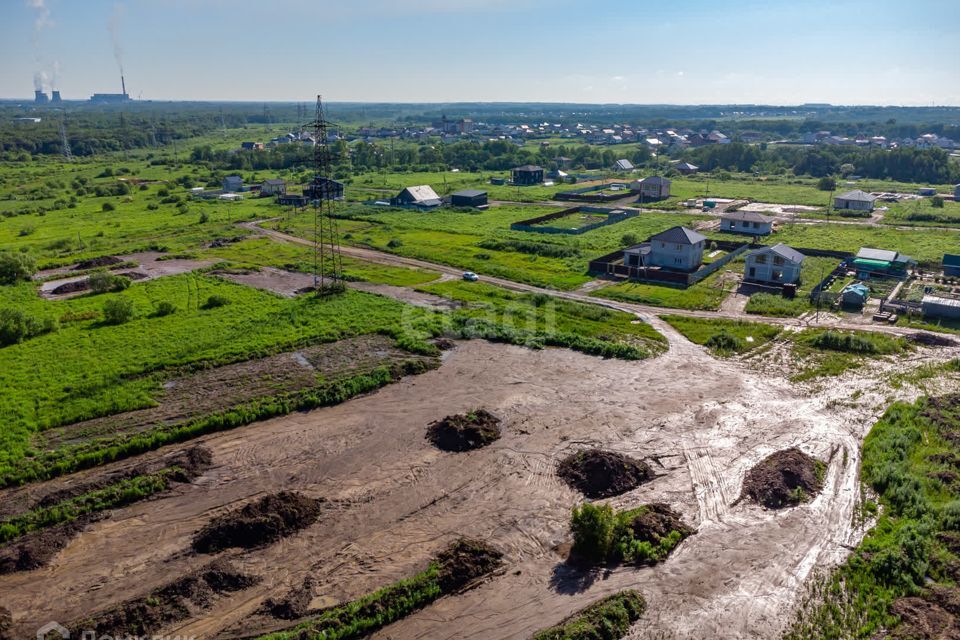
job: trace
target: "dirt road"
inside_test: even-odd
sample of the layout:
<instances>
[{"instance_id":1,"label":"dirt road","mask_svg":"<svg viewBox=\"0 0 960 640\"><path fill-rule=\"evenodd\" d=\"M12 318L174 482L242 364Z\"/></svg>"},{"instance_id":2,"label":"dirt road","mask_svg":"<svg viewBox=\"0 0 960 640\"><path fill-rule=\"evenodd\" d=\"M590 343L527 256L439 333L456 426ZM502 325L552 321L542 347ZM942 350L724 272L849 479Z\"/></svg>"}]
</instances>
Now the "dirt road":
<instances>
[{"instance_id":1,"label":"dirt road","mask_svg":"<svg viewBox=\"0 0 960 640\"><path fill-rule=\"evenodd\" d=\"M440 368L334 407L274 419L199 440L213 452L213 467L194 483L158 499L133 505L88 528L45 569L0 577L1 601L12 611L19 638L50 620L66 621L162 585L205 561L188 552L191 536L211 518L266 493L288 488L333 501L315 525L267 549L223 553L246 573L263 576L263 583L216 603L211 609L165 632L202 637L245 635L269 628L270 622L253 614L265 598L300 585L308 574L316 579L314 607L359 596L423 568L431 555L459 534L485 539L506 552L507 571L472 592L442 600L379 633L378 638L524 638L602 595L627 587L641 588L651 607L633 631L632 638L775 638L804 579L814 567L838 561L863 533L853 525L860 440L894 393L881 382L893 365L878 366L807 392L774 373L758 374L737 361L718 361L655 318L650 319L672 342L668 354L642 363L600 359L560 349L538 351L477 341L459 344ZM554 464L571 450L595 444L652 461L659 475L654 481L611 501L618 508L656 500L672 503L697 530L666 562L655 568L622 568L605 577L586 577L569 571L556 548L567 541L569 509L582 499L555 477ZM829 462L825 491L810 504L776 514L736 501L745 471L769 453L792 445ZM485 406L504 419L504 436L489 448L462 454L441 453L424 440L425 426L435 418ZM937 352L940 359L958 354L955 349Z\"/></svg>"}]
</instances>

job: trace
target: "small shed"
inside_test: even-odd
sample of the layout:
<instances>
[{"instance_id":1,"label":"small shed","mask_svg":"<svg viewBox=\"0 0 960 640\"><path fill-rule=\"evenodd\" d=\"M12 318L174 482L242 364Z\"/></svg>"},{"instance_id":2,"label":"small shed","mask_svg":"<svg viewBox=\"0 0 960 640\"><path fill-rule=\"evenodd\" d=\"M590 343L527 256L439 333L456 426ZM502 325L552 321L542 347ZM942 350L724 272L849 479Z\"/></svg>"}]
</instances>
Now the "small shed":
<instances>
[{"instance_id":1,"label":"small shed","mask_svg":"<svg viewBox=\"0 0 960 640\"><path fill-rule=\"evenodd\" d=\"M635 170L634 165L627 159L620 159L615 162L613 169L619 172L631 172Z\"/></svg>"},{"instance_id":2,"label":"small shed","mask_svg":"<svg viewBox=\"0 0 960 640\"><path fill-rule=\"evenodd\" d=\"M283 206L305 207L308 203L308 199L305 195L299 194L283 194L278 196L277 203Z\"/></svg>"},{"instance_id":3,"label":"small shed","mask_svg":"<svg viewBox=\"0 0 960 640\"><path fill-rule=\"evenodd\" d=\"M861 283L851 283L844 288L841 293L841 300L843 305L860 308L864 307L869 297L870 291L868 287Z\"/></svg>"},{"instance_id":4,"label":"small shed","mask_svg":"<svg viewBox=\"0 0 960 640\"><path fill-rule=\"evenodd\" d=\"M918 189L918 195L923 196L933 196L937 195L937 191L935 188L927 187L922 187Z\"/></svg>"},{"instance_id":5,"label":"small shed","mask_svg":"<svg viewBox=\"0 0 960 640\"><path fill-rule=\"evenodd\" d=\"M955 277L960 276L960 255L950 254L946 254L943 258L943 272L945 276Z\"/></svg>"},{"instance_id":6,"label":"small shed","mask_svg":"<svg viewBox=\"0 0 960 640\"><path fill-rule=\"evenodd\" d=\"M451 195L450 202L452 206L475 207L483 206L488 204L488 195L486 191L473 189L469 189L456 192Z\"/></svg>"},{"instance_id":7,"label":"small shed","mask_svg":"<svg viewBox=\"0 0 960 640\"><path fill-rule=\"evenodd\" d=\"M721 216L721 231L758 236L770 235L773 231L772 227L774 219L752 211L734 211L726 213Z\"/></svg>"},{"instance_id":8,"label":"small shed","mask_svg":"<svg viewBox=\"0 0 960 640\"><path fill-rule=\"evenodd\" d=\"M525 186L542 184L544 180L544 170L542 167L528 164L514 168L511 173L514 186L515 185Z\"/></svg>"}]
</instances>

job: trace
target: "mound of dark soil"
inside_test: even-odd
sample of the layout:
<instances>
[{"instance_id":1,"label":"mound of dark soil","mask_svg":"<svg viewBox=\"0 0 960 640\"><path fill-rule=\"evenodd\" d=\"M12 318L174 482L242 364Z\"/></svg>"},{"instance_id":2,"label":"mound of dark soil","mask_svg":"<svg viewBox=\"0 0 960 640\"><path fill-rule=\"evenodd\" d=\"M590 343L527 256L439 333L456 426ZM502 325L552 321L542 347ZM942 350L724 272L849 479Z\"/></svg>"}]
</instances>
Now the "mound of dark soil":
<instances>
[{"instance_id":1,"label":"mound of dark soil","mask_svg":"<svg viewBox=\"0 0 960 640\"><path fill-rule=\"evenodd\" d=\"M934 587L922 597L905 597L894 600L890 611L901 619L889 637L897 639L926 640L960 639L960 591L955 588Z\"/></svg>"},{"instance_id":2,"label":"mound of dark soil","mask_svg":"<svg viewBox=\"0 0 960 640\"><path fill-rule=\"evenodd\" d=\"M143 597L129 600L78 622L73 625L77 637L81 636L81 630L94 630L98 636L109 635L113 637L143 636L152 635L170 624L190 617L198 609L202 610L208 608L218 595L240 591L259 582L259 578L241 573L228 563L217 561L160 588Z\"/></svg>"},{"instance_id":3,"label":"mound of dark soil","mask_svg":"<svg viewBox=\"0 0 960 640\"><path fill-rule=\"evenodd\" d=\"M217 238L210 242L208 246L211 248L222 248L234 243L240 242L246 238L246 236L235 236L233 237L223 237Z\"/></svg>"},{"instance_id":4,"label":"mound of dark soil","mask_svg":"<svg viewBox=\"0 0 960 640\"><path fill-rule=\"evenodd\" d=\"M949 347L957 345L957 341L948 337L936 334L919 332L906 336L908 340L920 345L938 347Z\"/></svg>"},{"instance_id":5,"label":"mound of dark soil","mask_svg":"<svg viewBox=\"0 0 960 640\"><path fill-rule=\"evenodd\" d=\"M595 449L590 449L575 453L562 460L558 467L557 474L572 488L579 491L589 498L604 498L619 495L629 491L654 478L653 470L645 463L619 453Z\"/></svg>"},{"instance_id":6,"label":"mound of dark soil","mask_svg":"<svg viewBox=\"0 0 960 640\"><path fill-rule=\"evenodd\" d=\"M0 575L22 571L34 570L44 566L77 535L90 523L97 519L95 515L89 514L68 522L31 532L5 545L0 548Z\"/></svg>"},{"instance_id":7,"label":"mound of dark soil","mask_svg":"<svg viewBox=\"0 0 960 640\"><path fill-rule=\"evenodd\" d=\"M502 553L480 541L465 539L460 539L436 556L436 562L439 566L438 582L444 594L455 592L469 586L471 582L496 570L502 563Z\"/></svg>"},{"instance_id":8,"label":"mound of dark soil","mask_svg":"<svg viewBox=\"0 0 960 640\"><path fill-rule=\"evenodd\" d=\"M311 577L307 577L301 586L291 590L287 595L280 599L268 598L262 607L261 612L274 618L284 620L295 620L306 616L309 611L309 606L313 596L314 582Z\"/></svg>"},{"instance_id":9,"label":"mound of dark soil","mask_svg":"<svg viewBox=\"0 0 960 640\"><path fill-rule=\"evenodd\" d=\"M213 519L198 532L192 543L194 550L201 553L214 553L224 549L236 547L248 549L262 546L276 541L310 525L319 517L323 499L312 499L295 492L283 492L266 496L237 510Z\"/></svg>"},{"instance_id":10,"label":"mound of dark soil","mask_svg":"<svg viewBox=\"0 0 960 640\"><path fill-rule=\"evenodd\" d=\"M123 271L116 274L119 276L125 277L131 279L129 280L137 281L149 278L148 274L138 271Z\"/></svg>"},{"instance_id":11,"label":"mound of dark soil","mask_svg":"<svg viewBox=\"0 0 960 640\"><path fill-rule=\"evenodd\" d=\"M484 409L479 409L470 413L448 416L441 420L435 421L428 425L427 434L427 439L438 448L445 451L462 452L487 446L501 437L500 419Z\"/></svg>"},{"instance_id":12,"label":"mound of dark soil","mask_svg":"<svg viewBox=\"0 0 960 640\"><path fill-rule=\"evenodd\" d=\"M791 448L773 453L747 472L743 486L743 495L767 508L774 509L798 505L820 492L823 485L823 464L796 448Z\"/></svg>"},{"instance_id":13,"label":"mound of dark soil","mask_svg":"<svg viewBox=\"0 0 960 640\"><path fill-rule=\"evenodd\" d=\"M176 471L170 475L171 479L181 482L188 482L202 475L212 465L212 454L210 450L202 446L195 446L175 454L169 461L166 468L172 468Z\"/></svg>"},{"instance_id":14,"label":"mound of dark soil","mask_svg":"<svg viewBox=\"0 0 960 640\"><path fill-rule=\"evenodd\" d=\"M74 281L65 283L54 288L50 292L52 295L60 295L72 293L89 290L90 286L88 278L82 280Z\"/></svg>"},{"instance_id":15,"label":"mound of dark soil","mask_svg":"<svg viewBox=\"0 0 960 640\"><path fill-rule=\"evenodd\" d=\"M442 351L450 350L456 347L456 343L452 340L448 338L443 337L439 337L432 340L432 342L436 347Z\"/></svg>"},{"instance_id":16,"label":"mound of dark soil","mask_svg":"<svg viewBox=\"0 0 960 640\"><path fill-rule=\"evenodd\" d=\"M93 269L110 266L122 263L123 259L113 256L101 256L92 259L84 260L76 264L73 268L73 270L84 270Z\"/></svg>"},{"instance_id":17,"label":"mound of dark soil","mask_svg":"<svg viewBox=\"0 0 960 640\"><path fill-rule=\"evenodd\" d=\"M641 513L634 517L630 524L633 535L637 540L648 542L654 545L659 544L661 539L666 537L675 530L681 533L683 539L696 532L682 521L680 514L673 510L667 503L651 503L644 506L647 508Z\"/></svg>"}]
</instances>

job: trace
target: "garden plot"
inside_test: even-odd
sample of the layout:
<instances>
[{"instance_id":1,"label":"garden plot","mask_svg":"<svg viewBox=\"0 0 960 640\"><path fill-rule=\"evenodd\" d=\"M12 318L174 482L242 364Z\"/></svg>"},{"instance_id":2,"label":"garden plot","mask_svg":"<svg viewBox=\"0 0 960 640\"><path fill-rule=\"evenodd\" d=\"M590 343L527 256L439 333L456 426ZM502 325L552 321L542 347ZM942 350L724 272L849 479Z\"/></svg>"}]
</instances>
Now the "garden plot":
<instances>
[{"instance_id":1,"label":"garden plot","mask_svg":"<svg viewBox=\"0 0 960 640\"><path fill-rule=\"evenodd\" d=\"M206 637L249 636L291 625L261 612L266 601L306 587L312 610L349 601L422 570L434 555L460 536L483 540L504 552L504 572L468 593L444 597L372 637L520 638L557 623L599 598L632 587L648 599L649 611L631 633L635 638L771 638L780 634L811 570L841 561L864 532L853 523L860 490L858 471L860 441L892 397L913 398L912 386L895 391L885 384L892 372L957 356L958 347L918 351L909 358L849 372L819 387L795 386L772 370L758 373L742 360L717 360L653 318L672 344L669 353L642 364L587 356L562 349L531 350L479 341L464 342L446 355L440 368L332 407L290 415L203 437L214 463L200 482L114 513L109 520L93 523L69 543L44 571L0 577L0 589L18 635L26 635L51 618L71 623L89 614L149 594L196 568L197 560L188 551L195 536L214 517L284 490L325 497L334 511L278 543L229 556L239 573L263 577L240 593L219 595L213 605L163 627L165 633ZM564 562L571 508L584 499L556 475L556 462L585 448L599 448L650 462L656 476L648 482L608 500L617 511L652 503L668 503L696 532L656 567L615 567L603 575L574 572ZM822 491L806 503L775 513L738 499L746 472L769 455L793 447L826 462ZM483 448L465 452L441 452L424 437L424 425L450 415L468 413L480 405L502 419L502 437ZM110 465L116 470L138 463L130 460Z\"/></svg>"}]
</instances>

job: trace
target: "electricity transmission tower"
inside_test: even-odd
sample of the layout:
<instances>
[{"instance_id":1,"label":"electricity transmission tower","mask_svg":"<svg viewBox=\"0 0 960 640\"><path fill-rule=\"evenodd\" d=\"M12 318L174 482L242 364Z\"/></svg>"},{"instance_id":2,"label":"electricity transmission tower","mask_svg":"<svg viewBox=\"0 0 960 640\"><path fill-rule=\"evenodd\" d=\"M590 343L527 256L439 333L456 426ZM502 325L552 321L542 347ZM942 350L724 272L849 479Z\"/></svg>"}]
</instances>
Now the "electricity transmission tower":
<instances>
[{"instance_id":1,"label":"electricity transmission tower","mask_svg":"<svg viewBox=\"0 0 960 640\"><path fill-rule=\"evenodd\" d=\"M61 112L61 120L59 126L59 131L61 139L62 149L62 153L65 161L70 162L73 158L67 135L65 124L65 113Z\"/></svg>"},{"instance_id":2,"label":"electricity transmission tower","mask_svg":"<svg viewBox=\"0 0 960 640\"><path fill-rule=\"evenodd\" d=\"M314 177L309 189L314 211L314 289L319 296L344 291L345 287L343 279L342 260L337 222L333 215L334 200L338 195L331 177L331 156L328 140L328 127L321 96L317 95L315 118L311 124L315 137L313 163Z\"/></svg>"}]
</instances>

